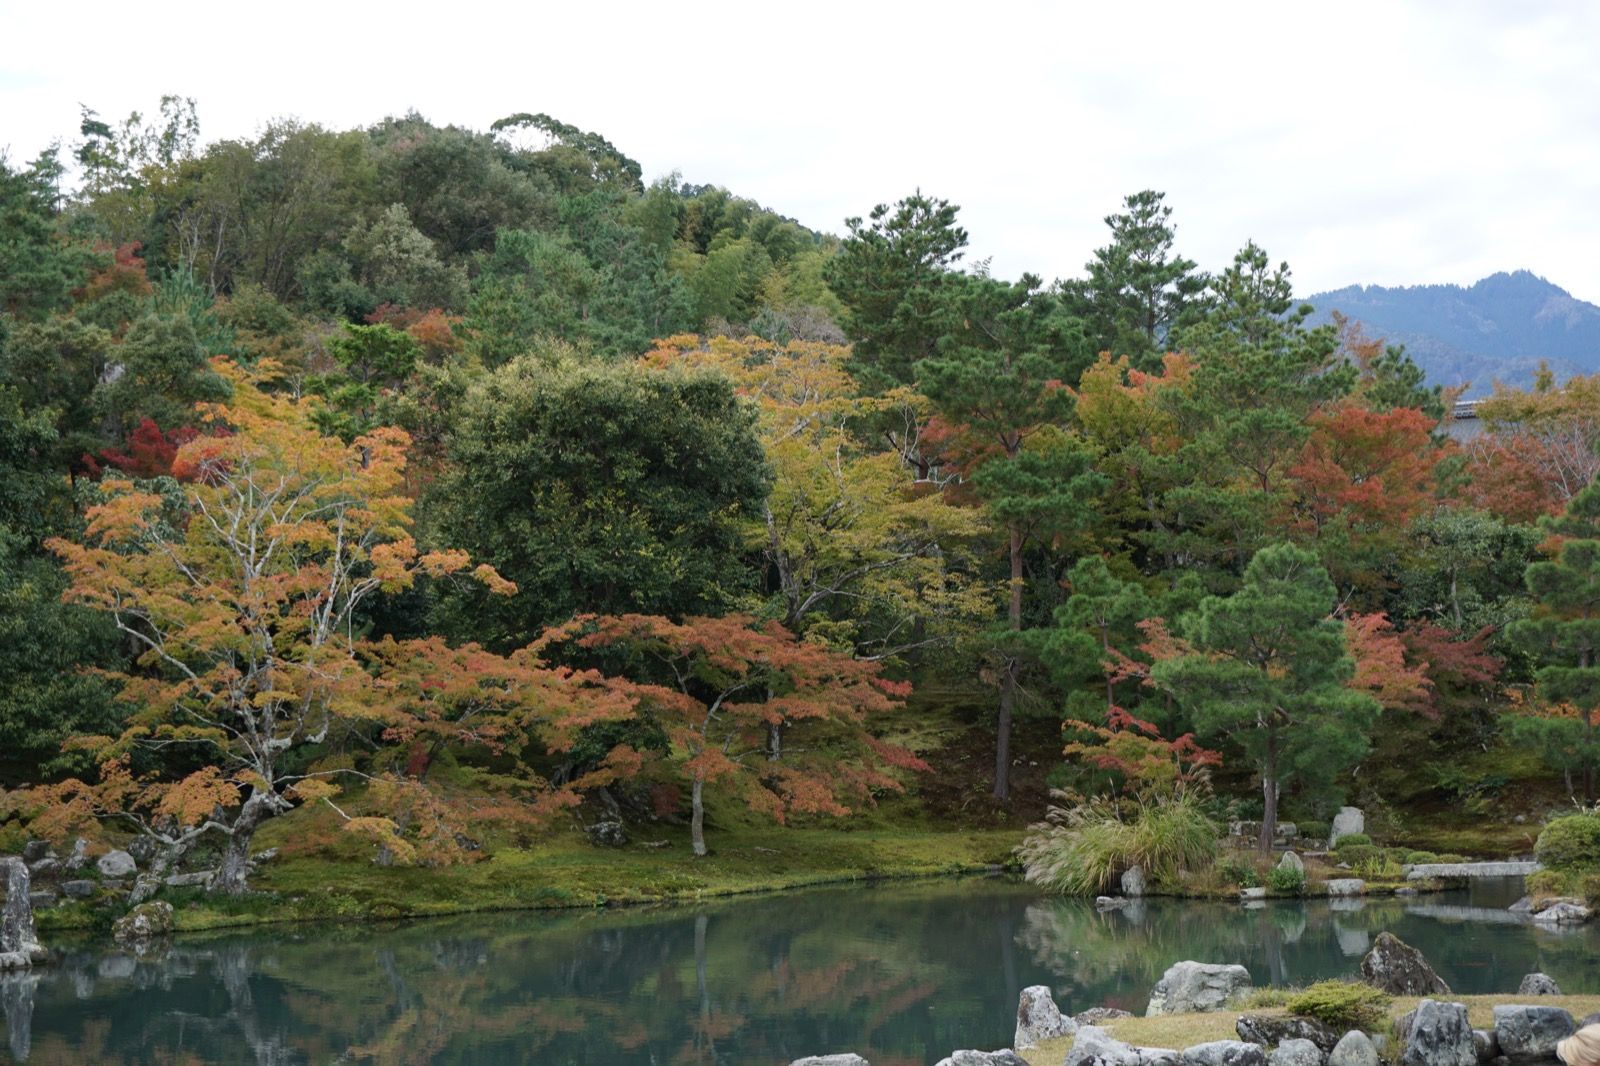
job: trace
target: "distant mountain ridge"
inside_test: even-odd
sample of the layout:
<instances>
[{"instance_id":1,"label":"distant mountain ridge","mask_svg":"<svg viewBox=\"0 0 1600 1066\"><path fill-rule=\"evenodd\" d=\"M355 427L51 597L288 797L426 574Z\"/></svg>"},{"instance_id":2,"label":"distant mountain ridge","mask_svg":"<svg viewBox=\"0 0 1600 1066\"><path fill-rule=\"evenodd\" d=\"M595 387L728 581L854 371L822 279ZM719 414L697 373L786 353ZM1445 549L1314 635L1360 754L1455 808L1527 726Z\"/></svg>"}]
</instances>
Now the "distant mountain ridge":
<instances>
[{"instance_id":1,"label":"distant mountain ridge","mask_svg":"<svg viewBox=\"0 0 1600 1066\"><path fill-rule=\"evenodd\" d=\"M1496 380L1524 387L1531 382L1540 360L1547 361L1559 381L1578 373L1600 373L1600 307L1579 299L1553 283L1527 270L1496 273L1471 285L1426 285L1394 288L1356 285L1306 298L1316 309L1312 322L1328 322L1334 310L1361 322L1367 335L1403 345L1433 383L1452 386L1470 383L1469 395L1487 394Z\"/></svg>"}]
</instances>

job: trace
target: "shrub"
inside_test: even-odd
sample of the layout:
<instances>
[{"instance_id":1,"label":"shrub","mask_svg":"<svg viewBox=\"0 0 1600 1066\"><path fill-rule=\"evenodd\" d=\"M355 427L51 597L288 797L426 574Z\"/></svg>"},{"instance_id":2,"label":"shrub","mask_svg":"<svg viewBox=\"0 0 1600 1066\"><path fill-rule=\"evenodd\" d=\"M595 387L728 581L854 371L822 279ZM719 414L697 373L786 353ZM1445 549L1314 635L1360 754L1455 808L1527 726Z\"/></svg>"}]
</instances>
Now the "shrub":
<instances>
[{"instance_id":1,"label":"shrub","mask_svg":"<svg viewBox=\"0 0 1600 1066\"><path fill-rule=\"evenodd\" d=\"M1303 893L1306 886L1306 874L1302 868L1276 866L1267 874L1267 886L1274 892L1299 895Z\"/></svg>"},{"instance_id":2,"label":"shrub","mask_svg":"<svg viewBox=\"0 0 1600 1066\"><path fill-rule=\"evenodd\" d=\"M1216 866L1216 873L1224 883L1241 887L1254 887L1260 885L1260 878L1253 864L1233 858L1219 860Z\"/></svg>"},{"instance_id":3,"label":"shrub","mask_svg":"<svg viewBox=\"0 0 1600 1066\"><path fill-rule=\"evenodd\" d=\"M1564 874L1555 870L1547 869L1538 871L1527 876L1525 884L1529 894L1535 897L1560 895L1564 893L1566 878Z\"/></svg>"},{"instance_id":4,"label":"shrub","mask_svg":"<svg viewBox=\"0 0 1600 1066\"><path fill-rule=\"evenodd\" d=\"M1341 849L1348 846L1367 846L1373 844L1373 840L1368 834L1362 833L1355 833L1342 836L1339 839L1336 846Z\"/></svg>"},{"instance_id":5,"label":"shrub","mask_svg":"<svg viewBox=\"0 0 1600 1066\"><path fill-rule=\"evenodd\" d=\"M1034 826L1017 850L1028 880L1072 894L1089 895L1109 889L1121 872L1137 864L1152 882L1171 881L1182 868L1196 869L1214 862L1218 848L1218 828L1207 813L1201 797L1192 790L1122 805L1104 796L1067 807L1050 806L1046 822Z\"/></svg>"},{"instance_id":6,"label":"shrub","mask_svg":"<svg viewBox=\"0 0 1600 1066\"><path fill-rule=\"evenodd\" d=\"M1453 853L1446 853L1438 855L1436 862L1456 864L1469 862L1468 858L1462 855Z\"/></svg>"},{"instance_id":7,"label":"shrub","mask_svg":"<svg viewBox=\"0 0 1600 1066\"><path fill-rule=\"evenodd\" d=\"M1411 865L1436 863L1440 861L1438 856L1434 853L1426 851L1412 851L1405 854L1404 862Z\"/></svg>"},{"instance_id":8,"label":"shrub","mask_svg":"<svg viewBox=\"0 0 1600 1066\"><path fill-rule=\"evenodd\" d=\"M1331 823L1315 821L1301 821L1297 820L1295 824L1300 837L1305 839L1326 841L1331 833Z\"/></svg>"},{"instance_id":9,"label":"shrub","mask_svg":"<svg viewBox=\"0 0 1600 1066\"><path fill-rule=\"evenodd\" d=\"M1360 1029L1371 1030L1378 1028L1386 1018L1391 997L1377 989L1361 983L1337 981L1321 981L1288 999L1286 1006L1290 1013L1314 1018L1338 1030Z\"/></svg>"},{"instance_id":10,"label":"shrub","mask_svg":"<svg viewBox=\"0 0 1600 1066\"><path fill-rule=\"evenodd\" d=\"M1383 881L1399 880L1403 875L1402 866L1391 856L1380 851L1375 855L1352 864L1353 872L1365 879Z\"/></svg>"},{"instance_id":11,"label":"shrub","mask_svg":"<svg viewBox=\"0 0 1600 1066\"><path fill-rule=\"evenodd\" d=\"M1383 854L1382 849L1370 844L1359 844L1347 846L1342 845L1333 852L1333 857L1339 862L1346 863L1353 867L1376 858L1381 858Z\"/></svg>"},{"instance_id":12,"label":"shrub","mask_svg":"<svg viewBox=\"0 0 1600 1066\"><path fill-rule=\"evenodd\" d=\"M1550 870L1583 871L1600 870L1600 814L1586 812L1569 815L1555 819L1548 823L1540 834L1535 846L1535 855L1539 862Z\"/></svg>"}]
</instances>

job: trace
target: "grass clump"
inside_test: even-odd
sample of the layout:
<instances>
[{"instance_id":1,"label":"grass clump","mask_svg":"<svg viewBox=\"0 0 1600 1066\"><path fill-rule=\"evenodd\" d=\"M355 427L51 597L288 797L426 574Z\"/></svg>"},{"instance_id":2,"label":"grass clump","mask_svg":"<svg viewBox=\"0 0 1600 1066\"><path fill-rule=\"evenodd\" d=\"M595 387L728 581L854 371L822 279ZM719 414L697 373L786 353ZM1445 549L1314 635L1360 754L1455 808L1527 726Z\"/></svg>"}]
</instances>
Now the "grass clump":
<instances>
[{"instance_id":1,"label":"grass clump","mask_svg":"<svg viewBox=\"0 0 1600 1066\"><path fill-rule=\"evenodd\" d=\"M1347 847L1358 846L1369 846L1374 844L1373 840L1367 833L1353 833L1340 836L1336 844L1336 848L1341 850Z\"/></svg>"},{"instance_id":2,"label":"grass clump","mask_svg":"<svg viewBox=\"0 0 1600 1066\"><path fill-rule=\"evenodd\" d=\"M1303 868L1279 866L1274 867L1267 875L1267 886L1273 893L1296 895L1303 894L1307 883L1307 876Z\"/></svg>"},{"instance_id":3,"label":"grass clump","mask_svg":"<svg viewBox=\"0 0 1600 1066\"><path fill-rule=\"evenodd\" d=\"M1362 983L1338 981L1321 981L1288 998L1285 1006L1293 1014L1314 1018L1336 1029L1376 1030L1386 1020L1391 997L1382 991Z\"/></svg>"},{"instance_id":4,"label":"grass clump","mask_svg":"<svg viewBox=\"0 0 1600 1066\"><path fill-rule=\"evenodd\" d=\"M1089 895L1109 889L1121 873L1134 866L1141 867L1150 881L1171 883L1182 869L1198 869L1213 864L1218 850L1218 827L1208 813L1197 790L1178 790L1171 793L1122 802L1108 797L1079 800L1067 793L1053 792L1054 797L1071 802L1070 806L1050 806L1046 822L1034 825L1017 851L1029 880L1070 894Z\"/></svg>"}]
</instances>

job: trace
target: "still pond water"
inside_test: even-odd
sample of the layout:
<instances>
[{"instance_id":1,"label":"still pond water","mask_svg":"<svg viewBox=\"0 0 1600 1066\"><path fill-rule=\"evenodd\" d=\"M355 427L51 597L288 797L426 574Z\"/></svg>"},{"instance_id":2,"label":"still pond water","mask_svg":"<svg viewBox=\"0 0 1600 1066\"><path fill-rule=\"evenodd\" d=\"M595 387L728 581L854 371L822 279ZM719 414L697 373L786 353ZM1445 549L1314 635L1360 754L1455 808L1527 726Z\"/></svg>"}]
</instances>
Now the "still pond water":
<instances>
[{"instance_id":1,"label":"still pond water","mask_svg":"<svg viewBox=\"0 0 1600 1066\"><path fill-rule=\"evenodd\" d=\"M0 1057L36 1064L472 1064L776 1066L802 1055L854 1049L877 1066L927 1066L957 1048L1008 1045L1018 993L1027 984L1048 983L1072 1012L1101 1004L1143 1012L1150 988L1169 964L1180 959L1244 963L1258 984L1296 984L1353 973L1372 936L1385 928L1422 949L1455 991L1512 991L1524 973L1543 969L1570 992L1600 992L1600 934L1590 931L1545 932L1517 922L1502 910L1517 895L1517 884L1482 884L1472 892L1402 901L1277 903L1252 911L1234 905L1151 900L1131 912L1100 914L1079 901L1045 898L1029 887L1000 880L825 889L674 909L562 913L516 913L387 925L314 926L179 940L143 958L93 947L64 950L58 964L26 977L0 977Z\"/></svg>"}]
</instances>

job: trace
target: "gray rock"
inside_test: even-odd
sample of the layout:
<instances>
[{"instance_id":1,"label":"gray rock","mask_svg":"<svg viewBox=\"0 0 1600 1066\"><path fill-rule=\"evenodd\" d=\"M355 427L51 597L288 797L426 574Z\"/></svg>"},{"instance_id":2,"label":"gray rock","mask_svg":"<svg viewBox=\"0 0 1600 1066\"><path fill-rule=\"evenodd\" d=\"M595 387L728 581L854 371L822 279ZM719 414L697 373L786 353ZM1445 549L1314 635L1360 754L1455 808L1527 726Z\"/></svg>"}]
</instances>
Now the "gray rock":
<instances>
[{"instance_id":1,"label":"gray rock","mask_svg":"<svg viewBox=\"0 0 1600 1066\"><path fill-rule=\"evenodd\" d=\"M1081 1012L1073 1016L1073 1020L1080 1026L1099 1026L1102 1022L1133 1017L1131 1012L1117 1008L1099 1007L1094 1007Z\"/></svg>"},{"instance_id":2,"label":"gray rock","mask_svg":"<svg viewBox=\"0 0 1600 1066\"><path fill-rule=\"evenodd\" d=\"M1511 913L1527 914L1531 914L1533 909L1531 896L1525 895L1511 905L1508 909Z\"/></svg>"},{"instance_id":3,"label":"gray rock","mask_svg":"<svg viewBox=\"0 0 1600 1066\"><path fill-rule=\"evenodd\" d=\"M1280 840L1291 840L1298 836L1298 826L1293 822L1278 822L1275 827L1275 839Z\"/></svg>"},{"instance_id":4,"label":"gray rock","mask_svg":"<svg viewBox=\"0 0 1600 1066\"><path fill-rule=\"evenodd\" d=\"M55 892L47 890L34 890L29 893L29 904L35 911L53 906L57 901L58 897Z\"/></svg>"},{"instance_id":5,"label":"gray rock","mask_svg":"<svg viewBox=\"0 0 1600 1066\"><path fill-rule=\"evenodd\" d=\"M1368 984L1389 994L1411 996L1449 993L1449 987L1432 968L1420 952L1387 931L1379 934L1370 951L1363 957L1360 968L1363 980Z\"/></svg>"},{"instance_id":6,"label":"gray rock","mask_svg":"<svg viewBox=\"0 0 1600 1066\"><path fill-rule=\"evenodd\" d=\"M950 1056L940 1061L936 1066L1028 1066L1025 1060L1009 1049L988 1052L972 1050L961 1050L953 1052Z\"/></svg>"},{"instance_id":7,"label":"gray rock","mask_svg":"<svg viewBox=\"0 0 1600 1066\"><path fill-rule=\"evenodd\" d=\"M1600 1024L1600 1011L1586 1016L1578 1022L1578 1028L1582 1029L1594 1024Z\"/></svg>"},{"instance_id":8,"label":"gray rock","mask_svg":"<svg viewBox=\"0 0 1600 1066\"><path fill-rule=\"evenodd\" d=\"M1182 1060L1184 1066L1267 1066L1266 1053L1261 1046L1249 1042L1224 1040L1205 1043L1183 1049Z\"/></svg>"},{"instance_id":9,"label":"gray rock","mask_svg":"<svg viewBox=\"0 0 1600 1066\"><path fill-rule=\"evenodd\" d=\"M1062 1066L1141 1066L1139 1050L1131 1045L1113 1038L1101 1028L1091 1025L1082 1025L1077 1032L1072 1048L1068 1051Z\"/></svg>"},{"instance_id":10,"label":"gray rock","mask_svg":"<svg viewBox=\"0 0 1600 1066\"><path fill-rule=\"evenodd\" d=\"M129 942L145 940L172 934L173 928L173 907L162 900L138 905L114 922L112 930L113 938L119 942Z\"/></svg>"},{"instance_id":11,"label":"gray rock","mask_svg":"<svg viewBox=\"0 0 1600 1066\"><path fill-rule=\"evenodd\" d=\"M1326 881L1326 889L1329 896L1359 896L1365 891L1365 881L1358 878L1340 878Z\"/></svg>"},{"instance_id":12,"label":"gray rock","mask_svg":"<svg viewBox=\"0 0 1600 1066\"><path fill-rule=\"evenodd\" d=\"M1305 866L1300 857L1293 850L1284 853L1278 865L1279 870L1292 870L1302 875L1305 873Z\"/></svg>"},{"instance_id":13,"label":"gray rock","mask_svg":"<svg viewBox=\"0 0 1600 1066\"><path fill-rule=\"evenodd\" d=\"M592 844L605 847L622 847L628 843L628 835L622 822L614 819L598 821L587 828L586 833Z\"/></svg>"},{"instance_id":14,"label":"gray rock","mask_svg":"<svg viewBox=\"0 0 1600 1066\"><path fill-rule=\"evenodd\" d=\"M1045 1040L1068 1035L1076 1032L1079 1026L1073 1018L1063 1016L1047 986L1039 985L1025 988L1019 998L1013 1047L1022 1048L1034 1046Z\"/></svg>"},{"instance_id":15,"label":"gray rock","mask_svg":"<svg viewBox=\"0 0 1600 1066\"><path fill-rule=\"evenodd\" d=\"M150 873L141 873L136 879L134 887L129 896L128 904L136 906L154 897L163 885L161 879Z\"/></svg>"},{"instance_id":16,"label":"gray rock","mask_svg":"<svg viewBox=\"0 0 1600 1066\"><path fill-rule=\"evenodd\" d=\"M4 876L7 893L3 907L0 911L0 955L9 957L0 968L22 968L45 959L47 954L39 942L35 929L31 899L30 874L25 861L15 857L0 858L0 875Z\"/></svg>"},{"instance_id":17,"label":"gray rock","mask_svg":"<svg viewBox=\"0 0 1600 1066\"><path fill-rule=\"evenodd\" d=\"M1259 886L1241 888L1240 893L1240 898L1244 900L1261 900L1266 898L1267 894L1267 888Z\"/></svg>"},{"instance_id":18,"label":"gray rock","mask_svg":"<svg viewBox=\"0 0 1600 1066\"><path fill-rule=\"evenodd\" d=\"M1424 999L1415 1013L1400 1060L1401 1066L1477 1066L1477 1051L1466 1007L1462 1004Z\"/></svg>"},{"instance_id":19,"label":"gray rock","mask_svg":"<svg viewBox=\"0 0 1600 1066\"><path fill-rule=\"evenodd\" d=\"M1215 1011L1223 1008L1250 990L1252 986L1248 971L1241 965L1208 964L1185 960L1170 967L1153 989L1145 1016Z\"/></svg>"},{"instance_id":20,"label":"gray rock","mask_svg":"<svg viewBox=\"0 0 1600 1066\"><path fill-rule=\"evenodd\" d=\"M71 880L61 883L60 887L63 894L69 898L76 899L86 899L94 894L97 886L95 882L88 880Z\"/></svg>"},{"instance_id":21,"label":"gray rock","mask_svg":"<svg viewBox=\"0 0 1600 1066\"><path fill-rule=\"evenodd\" d=\"M1482 1030L1474 1029L1473 1034L1474 1043L1479 1063L1484 1064L1490 1063L1501 1056L1501 1051L1496 1033L1492 1030Z\"/></svg>"},{"instance_id":22,"label":"gray rock","mask_svg":"<svg viewBox=\"0 0 1600 1066\"><path fill-rule=\"evenodd\" d=\"M61 868L61 861L54 855L47 855L29 864L30 870L34 875L51 875Z\"/></svg>"},{"instance_id":23,"label":"gray rock","mask_svg":"<svg viewBox=\"0 0 1600 1066\"><path fill-rule=\"evenodd\" d=\"M1182 1052L1173 1049L1150 1047L1137 1047L1133 1049L1137 1056L1137 1066L1182 1066Z\"/></svg>"},{"instance_id":24,"label":"gray rock","mask_svg":"<svg viewBox=\"0 0 1600 1066\"><path fill-rule=\"evenodd\" d=\"M1332 821L1329 844L1330 848L1335 846L1342 837L1365 832L1364 814L1360 808L1346 806L1341 808Z\"/></svg>"},{"instance_id":25,"label":"gray rock","mask_svg":"<svg viewBox=\"0 0 1600 1066\"><path fill-rule=\"evenodd\" d=\"M88 862L87 855L88 841L83 838L77 838L74 843L73 850L71 854L65 862L65 869L75 871L82 868Z\"/></svg>"},{"instance_id":26,"label":"gray rock","mask_svg":"<svg viewBox=\"0 0 1600 1066\"><path fill-rule=\"evenodd\" d=\"M844 1053L819 1056L811 1056L792 1061L791 1066L870 1066L868 1060L853 1053Z\"/></svg>"},{"instance_id":27,"label":"gray rock","mask_svg":"<svg viewBox=\"0 0 1600 1066\"><path fill-rule=\"evenodd\" d=\"M43 859L49 853L49 845L47 841L41 840L29 840L24 845L21 852L21 857L25 863L31 865Z\"/></svg>"},{"instance_id":28,"label":"gray rock","mask_svg":"<svg viewBox=\"0 0 1600 1066\"><path fill-rule=\"evenodd\" d=\"M1304 1039L1292 1038L1282 1041L1268 1056L1268 1066L1325 1066L1328 1054L1314 1042Z\"/></svg>"},{"instance_id":29,"label":"gray rock","mask_svg":"<svg viewBox=\"0 0 1600 1066\"><path fill-rule=\"evenodd\" d=\"M1337 1042L1328 1057L1328 1066L1379 1066L1379 1054L1371 1039L1364 1033L1358 1030L1347 1031Z\"/></svg>"},{"instance_id":30,"label":"gray rock","mask_svg":"<svg viewBox=\"0 0 1600 1066\"><path fill-rule=\"evenodd\" d=\"M1270 1047L1293 1040L1308 1041L1324 1052L1332 1051L1339 1039L1339 1033L1324 1023L1313 1018L1291 1015L1241 1014L1236 1023L1236 1032L1241 1040Z\"/></svg>"},{"instance_id":31,"label":"gray rock","mask_svg":"<svg viewBox=\"0 0 1600 1066\"><path fill-rule=\"evenodd\" d=\"M1551 977L1541 972L1527 974L1522 980L1518 990L1518 995L1537 996L1553 995L1558 996L1563 994L1556 982Z\"/></svg>"},{"instance_id":32,"label":"gray rock","mask_svg":"<svg viewBox=\"0 0 1600 1066\"><path fill-rule=\"evenodd\" d=\"M1571 1013L1558 1007L1529 1005L1505 1005L1493 1007L1494 1027L1501 1054L1513 1060L1551 1059L1555 1057L1556 1044L1575 1033L1577 1027Z\"/></svg>"},{"instance_id":33,"label":"gray rock","mask_svg":"<svg viewBox=\"0 0 1600 1066\"><path fill-rule=\"evenodd\" d=\"M1592 911L1584 904L1562 901L1539 911L1532 916L1535 923L1559 925L1580 924L1587 923L1592 917Z\"/></svg>"},{"instance_id":34,"label":"gray rock","mask_svg":"<svg viewBox=\"0 0 1600 1066\"><path fill-rule=\"evenodd\" d=\"M96 866L102 876L110 878L123 878L134 874L137 870L137 864L132 855L125 851L114 850L108 852L97 860Z\"/></svg>"},{"instance_id":35,"label":"gray rock","mask_svg":"<svg viewBox=\"0 0 1600 1066\"><path fill-rule=\"evenodd\" d=\"M1123 873L1120 882L1123 895L1132 898L1143 897L1146 893L1146 879L1142 867L1135 865Z\"/></svg>"},{"instance_id":36,"label":"gray rock","mask_svg":"<svg viewBox=\"0 0 1600 1066\"><path fill-rule=\"evenodd\" d=\"M213 871L201 871L182 874L176 874L166 877L163 882L167 887L202 887L208 885L212 879Z\"/></svg>"}]
</instances>

